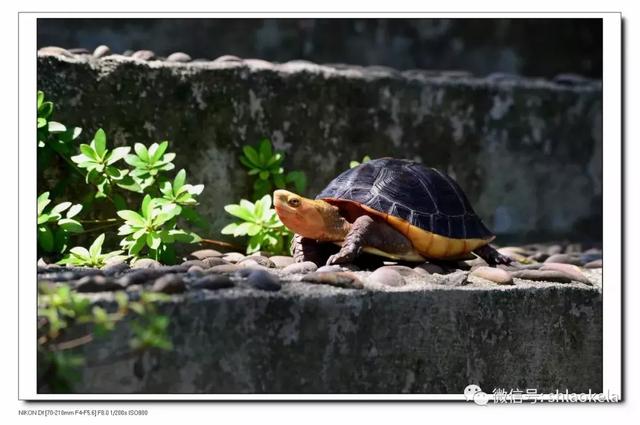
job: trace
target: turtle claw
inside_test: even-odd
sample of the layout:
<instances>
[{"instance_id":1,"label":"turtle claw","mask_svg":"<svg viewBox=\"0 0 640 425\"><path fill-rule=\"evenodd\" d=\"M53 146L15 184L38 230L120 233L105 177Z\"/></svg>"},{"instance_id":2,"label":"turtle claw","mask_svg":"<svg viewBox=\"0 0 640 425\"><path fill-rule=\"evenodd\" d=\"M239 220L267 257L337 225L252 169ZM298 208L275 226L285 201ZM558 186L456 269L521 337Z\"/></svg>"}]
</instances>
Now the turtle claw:
<instances>
[{"instance_id":1,"label":"turtle claw","mask_svg":"<svg viewBox=\"0 0 640 425\"><path fill-rule=\"evenodd\" d=\"M326 263L326 265L337 265L344 264L352 262L355 257L355 255L349 255L352 253L343 253L342 251L338 253L330 256Z\"/></svg>"}]
</instances>

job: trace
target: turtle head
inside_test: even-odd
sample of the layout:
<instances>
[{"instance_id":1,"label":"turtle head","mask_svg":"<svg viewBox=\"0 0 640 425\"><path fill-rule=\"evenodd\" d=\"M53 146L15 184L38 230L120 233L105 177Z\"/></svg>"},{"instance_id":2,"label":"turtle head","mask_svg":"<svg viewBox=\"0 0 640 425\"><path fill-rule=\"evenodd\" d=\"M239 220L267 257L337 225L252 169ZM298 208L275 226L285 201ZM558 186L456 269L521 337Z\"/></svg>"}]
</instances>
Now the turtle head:
<instances>
[{"instance_id":1,"label":"turtle head","mask_svg":"<svg viewBox=\"0 0 640 425\"><path fill-rule=\"evenodd\" d=\"M341 216L338 208L322 200L315 200L309 199L285 190L276 190L273 195L275 210L283 224L292 231L305 237L322 241L333 241L342 240L348 231L349 223Z\"/></svg>"}]
</instances>

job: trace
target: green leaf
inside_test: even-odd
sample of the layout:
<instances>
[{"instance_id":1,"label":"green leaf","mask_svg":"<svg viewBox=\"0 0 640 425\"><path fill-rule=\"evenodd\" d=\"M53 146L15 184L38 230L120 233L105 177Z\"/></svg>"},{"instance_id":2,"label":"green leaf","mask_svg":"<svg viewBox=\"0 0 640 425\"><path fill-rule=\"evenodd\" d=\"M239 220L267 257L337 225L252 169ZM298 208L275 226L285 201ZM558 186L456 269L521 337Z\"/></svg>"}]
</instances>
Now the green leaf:
<instances>
[{"instance_id":1,"label":"green leaf","mask_svg":"<svg viewBox=\"0 0 640 425\"><path fill-rule=\"evenodd\" d=\"M293 182L298 193L303 193L306 189L307 182L306 173L299 171L292 171L287 174L287 182Z\"/></svg>"},{"instance_id":2,"label":"green leaf","mask_svg":"<svg viewBox=\"0 0 640 425\"><path fill-rule=\"evenodd\" d=\"M89 248L89 252L91 260L92 259L97 259L101 252L102 246L103 243L105 238L105 234L103 232L102 234L98 236Z\"/></svg>"},{"instance_id":3,"label":"green leaf","mask_svg":"<svg viewBox=\"0 0 640 425\"><path fill-rule=\"evenodd\" d=\"M173 185L173 192L177 194L180 188L185 184L186 176L186 171L182 168L177 174L174 180Z\"/></svg>"},{"instance_id":4,"label":"green leaf","mask_svg":"<svg viewBox=\"0 0 640 425\"><path fill-rule=\"evenodd\" d=\"M38 90L37 93L37 108L39 109L44 101L44 94L42 91Z\"/></svg>"},{"instance_id":5,"label":"green leaf","mask_svg":"<svg viewBox=\"0 0 640 425\"><path fill-rule=\"evenodd\" d=\"M143 199L141 208L142 216L148 219L151 217L151 213L153 209L153 205L151 196L147 194Z\"/></svg>"},{"instance_id":6,"label":"green leaf","mask_svg":"<svg viewBox=\"0 0 640 425\"><path fill-rule=\"evenodd\" d=\"M194 232L188 232L180 230L170 230L169 233L171 235L179 242L188 243L198 243L202 241L202 238Z\"/></svg>"},{"instance_id":7,"label":"green leaf","mask_svg":"<svg viewBox=\"0 0 640 425\"><path fill-rule=\"evenodd\" d=\"M361 164L357 161L353 160L351 162L350 160L349 166L350 168L354 168L358 166L359 165Z\"/></svg>"},{"instance_id":8,"label":"green leaf","mask_svg":"<svg viewBox=\"0 0 640 425\"><path fill-rule=\"evenodd\" d=\"M130 154L131 155L126 155L124 158L125 162L130 165L137 168L142 168L146 166L147 164L137 156L136 155Z\"/></svg>"},{"instance_id":9,"label":"green leaf","mask_svg":"<svg viewBox=\"0 0 640 425\"><path fill-rule=\"evenodd\" d=\"M271 143L268 139L263 139L260 141L259 148L259 154L260 164L267 164L271 159L273 154L272 150Z\"/></svg>"},{"instance_id":10,"label":"green leaf","mask_svg":"<svg viewBox=\"0 0 640 425\"><path fill-rule=\"evenodd\" d=\"M133 255L134 256L138 254L145 245L146 240L147 239L143 237L136 239L135 243L130 246L129 251L129 255Z\"/></svg>"},{"instance_id":11,"label":"green leaf","mask_svg":"<svg viewBox=\"0 0 640 425\"><path fill-rule=\"evenodd\" d=\"M164 141L160 143L160 145L155 144L157 147L154 153L151 153L151 151L149 151L149 155L151 156L151 162L155 162L159 160L165 152L168 146L168 141Z\"/></svg>"},{"instance_id":12,"label":"green leaf","mask_svg":"<svg viewBox=\"0 0 640 425\"><path fill-rule=\"evenodd\" d=\"M47 102L43 102L38 109L38 116L40 117L47 118L53 113L54 107L53 103L48 101Z\"/></svg>"},{"instance_id":13,"label":"green leaf","mask_svg":"<svg viewBox=\"0 0 640 425\"><path fill-rule=\"evenodd\" d=\"M51 133L62 133L66 131L66 127L62 124L54 121L49 121L48 124L48 131Z\"/></svg>"},{"instance_id":14,"label":"green leaf","mask_svg":"<svg viewBox=\"0 0 640 425\"><path fill-rule=\"evenodd\" d=\"M250 225L248 226L247 227L247 235L252 236L256 235L262 230L262 226L252 223L244 223Z\"/></svg>"},{"instance_id":15,"label":"green leaf","mask_svg":"<svg viewBox=\"0 0 640 425\"><path fill-rule=\"evenodd\" d=\"M47 120L44 118L38 117L37 120L37 128L39 129L45 127L47 124Z\"/></svg>"},{"instance_id":16,"label":"green leaf","mask_svg":"<svg viewBox=\"0 0 640 425\"><path fill-rule=\"evenodd\" d=\"M108 166L118 161L123 158L124 158L128 155L130 151L130 147L118 147L113 150L112 150L108 156L107 162Z\"/></svg>"},{"instance_id":17,"label":"green leaf","mask_svg":"<svg viewBox=\"0 0 640 425\"><path fill-rule=\"evenodd\" d=\"M238 224L234 223L230 223L221 230L221 234L235 234L235 232L238 226Z\"/></svg>"},{"instance_id":18,"label":"green leaf","mask_svg":"<svg viewBox=\"0 0 640 425\"><path fill-rule=\"evenodd\" d=\"M37 220L37 224L42 224L46 223L50 220L51 216L48 214L42 214L40 215L39 215Z\"/></svg>"},{"instance_id":19,"label":"green leaf","mask_svg":"<svg viewBox=\"0 0 640 425\"><path fill-rule=\"evenodd\" d=\"M67 218L65 218L58 221L58 225L67 232L72 233L79 233L84 231L82 224L75 220Z\"/></svg>"},{"instance_id":20,"label":"green leaf","mask_svg":"<svg viewBox=\"0 0 640 425\"><path fill-rule=\"evenodd\" d=\"M78 258L85 261L90 260L90 254L88 250L83 247L75 247L70 249L70 254L71 254L77 258Z\"/></svg>"},{"instance_id":21,"label":"green leaf","mask_svg":"<svg viewBox=\"0 0 640 425\"><path fill-rule=\"evenodd\" d=\"M50 228L46 225L38 226L38 242L44 251L52 252L54 245L54 239L53 234Z\"/></svg>"},{"instance_id":22,"label":"green leaf","mask_svg":"<svg viewBox=\"0 0 640 425\"><path fill-rule=\"evenodd\" d=\"M259 178L263 180L267 180L269 178L270 172L268 171L260 171L259 176Z\"/></svg>"},{"instance_id":23,"label":"green leaf","mask_svg":"<svg viewBox=\"0 0 640 425\"><path fill-rule=\"evenodd\" d=\"M251 168L259 168L260 166L260 161L258 156L258 152L251 146L244 146L243 148L243 152L248 161L249 165L247 165Z\"/></svg>"},{"instance_id":24,"label":"green leaf","mask_svg":"<svg viewBox=\"0 0 640 425\"><path fill-rule=\"evenodd\" d=\"M106 174L111 177L112 177L113 180L120 180L125 176L128 171L129 170L121 170L115 167L111 166L107 166L105 169Z\"/></svg>"},{"instance_id":25,"label":"green leaf","mask_svg":"<svg viewBox=\"0 0 640 425\"><path fill-rule=\"evenodd\" d=\"M51 202L49 199L49 192L45 192L40 195L39 195L37 199L38 212L39 216L43 211L46 206Z\"/></svg>"},{"instance_id":26,"label":"green leaf","mask_svg":"<svg viewBox=\"0 0 640 425\"><path fill-rule=\"evenodd\" d=\"M53 208L52 209L50 213L53 214L59 214L61 213L72 205L71 202L63 202L57 205Z\"/></svg>"},{"instance_id":27,"label":"green leaf","mask_svg":"<svg viewBox=\"0 0 640 425\"><path fill-rule=\"evenodd\" d=\"M75 216L82 210L83 206L79 204L76 204L72 206L71 207L67 212L66 216L67 218L71 218Z\"/></svg>"},{"instance_id":28,"label":"green leaf","mask_svg":"<svg viewBox=\"0 0 640 425\"><path fill-rule=\"evenodd\" d=\"M106 135L103 129L99 128L96 132L92 143L97 154L100 159L103 159L106 151Z\"/></svg>"},{"instance_id":29,"label":"green leaf","mask_svg":"<svg viewBox=\"0 0 640 425\"><path fill-rule=\"evenodd\" d=\"M151 232L147 234L146 241L147 245L152 249L158 249L162 241L160 237L158 236L156 232Z\"/></svg>"},{"instance_id":30,"label":"green leaf","mask_svg":"<svg viewBox=\"0 0 640 425\"><path fill-rule=\"evenodd\" d=\"M139 158L143 161L147 163L151 162L150 161L149 155L147 149L144 145L140 143L136 143L134 146L134 150Z\"/></svg>"},{"instance_id":31,"label":"green leaf","mask_svg":"<svg viewBox=\"0 0 640 425\"><path fill-rule=\"evenodd\" d=\"M128 176L125 176L120 180L116 182L116 185L127 190L139 193L142 193L143 191L142 187L130 176L126 175Z\"/></svg>"},{"instance_id":32,"label":"green leaf","mask_svg":"<svg viewBox=\"0 0 640 425\"><path fill-rule=\"evenodd\" d=\"M204 184L200 184L196 185L187 185L185 186L189 186L188 191L191 195L197 195L201 194L204 188Z\"/></svg>"},{"instance_id":33,"label":"green leaf","mask_svg":"<svg viewBox=\"0 0 640 425\"><path fill-rule=\"evenodd\" d=\"M81 144L79 148L83 155L84 154L89 160L93 160L95 162L99 162L100 160L97 154L94 150L92 146L84 144Z\"/></svg>"},{"instance_id":34,"label":"green leaf","mask_svg":"<svg viewBox=\"0 0 640 425\"><path fill-rule=\"evenodd\" d=\"M146 226L146 222L144 218L134 211L128 210L120 210L122 211L117 211L117 215L129 222L137 227L142 227Z\"/></svg>"},{"instance_id":35,"label":"green leaf","mask_svg":"<svg viewBox=\"0 0 640 425\"><path fill-rule=\"evenodd\" d=\"M254 219L252 213L239 205L235 204L231 204L224 207L226 212L234 216L242 219L248 221L253 221Z\"/></svg>"}]
</instances>

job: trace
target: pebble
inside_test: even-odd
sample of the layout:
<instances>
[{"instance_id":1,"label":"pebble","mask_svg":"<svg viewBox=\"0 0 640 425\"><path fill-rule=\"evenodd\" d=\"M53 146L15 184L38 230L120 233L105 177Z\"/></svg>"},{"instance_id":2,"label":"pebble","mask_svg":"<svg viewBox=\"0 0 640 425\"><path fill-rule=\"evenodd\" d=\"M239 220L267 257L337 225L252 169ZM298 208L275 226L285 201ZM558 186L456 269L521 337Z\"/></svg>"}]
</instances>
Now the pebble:
<instances>
[{"instance_id":1,"label":"pebble","mask_svg":"<svg viewBox=\"0 0 640 425\"><path fill-rule=\"evenodd\" d=\"M554 245L549 246L546 251L546 253L550 256L562 253L564 252L564 250L562 246L558 244L554 244Z\"/></svg>"},{"instance_id":2,"label":"pebble","mask_svg":"<svg viewBox=\"0 0 640 425\"><path fill-rule=\"evenodd\" d=\"M104 45L98 45L100 46L96 47L93 53L93 57L97 58L101 58L103 57L111 54L111 50L108 46Z\"/></svg>"},{"instance_id":3,"label":"pebble","mask_svg":"<svg viewBox=\"0 0 640 425\"><path fill-rule=\"evenodd\" d=\"M65 49L60 47L54 46L46 46L48 47L43 47L38 50L38 55L51 56L62 56L70 58L73 58L74 56L72 53Z\"/></svg>"},{"instance_id":4,"label":"pebble","mask_svg":"<svg viewBox=\"0 0 640 425\"><path fill-rule=\"evenodd\" d=\"M162 266L157 269L158 270L162 271L165 273L182 273L187 272L189 266L179 265L174 265L170 266Z\"/></svg>"},{"instance_id":5,"label":"pebble","mask_svg":"<svg viewBox=\"0 0 640 425\"><path fill-rule=\"evenodd\" d=\"M170 62L179 62L183 63L190 62L192 58L187 54L183 52L174 52L168 56L166 60Z\"/></svg>"},{"instance_id":6,"label":"pebble","mask_svg":"<svg viewBox=\"0 0 640 425\"><path fill-rule=\"evenodd\" d=\"M214 266L228 264L228 263L221 258L215 257L211 257L201 260L204 265L206 269L210 268Z\"/></svg>"},{"instance_id":7,"label":"pebble","mask_svg":"<svg viewBox=\"0 0 640 425\"><path fill-rule=\"evenodd\" d=\"M511 274L507 271L497 268L482 266L473 270L470 274L496 283L502 285L513 285L513 279Z\"/></svg>"},{"instance_id":8,"label":"pebble","mask_svg":"<svg viewBox=\"0 0 640 425\"><path fill-rule=\"evenodd\" d=\"M237 262L238 265L243 265L250 262L258 264L258 265L270 268L275 268L275 264L268 258L263 256L255 255L253 255L246 258Z\"/></svg>"},{"instance_id":9,"label":"pebble","mask_svg":"<svg viewBox=\"0 0 640 425\"><path fill-rule=\"evenodd\" d=\"M202 269L207 268L205 264L202 260L189 260L185 261L180 265L189 267L196 266L200 267Z\"/></svg>"},{"instance_id":10,"label":"pebble","mask_svg":"<svg viewBox=\"0 0 640 425\"><path fill-rule=\"evenodd\" d=\"M274 264L276 268L284 268L294 263L294 261L293 257L287 256L280 256L279 255L275 256L269 257L269 260Z\"/></svg>"},{"instance_id":11,"label":"pebble","mask_svg":"<svg viewBox=\"0 0 640 425\"><path fill-rule=\"evenodd\" d=\"M202 289L215 290L225 288L233 287L234 285L232 281L228 276L224 275L219 275L209 274L195 280L190 286L194 289Z\"/></svg>"},{"instance_id":12,"label":"pebble","mask_svg":"<svg viewBox=\"0 0 640 425\"><path fill-rule=\"evenodd\" d=\"M521 270L519 271L512 272L513 277L527 280L538 281L543 281L563 283L567 283L571 282L571 278L565 274L559 271L551 270Z\"/></svg>"},{"instance_id":13,"label":"pebble","mask_svg":"<svg viewBox=\"0 0 640 425\"><path fill-rule=\"evenodd\" d=\"M195 260L193 259L202 260L212 257L222 257L223 255L222 253L216 250L210 249L201 249L203 250L198 250L190 253L187 257L186 259L189 260Z\"/></svg>"},{"instance_id":14,"label":"pebble","mask_svg":"<svg viewBox=\"0 0 640 425\"><path fill-rule=\"evenodd\" d=\"M325 272L338 272L342 270L342 266L338 265L324 265L326 266L319 267L316 271L320 273Z\"/></svg>"},{"instance_id":15,"label":"pebble","mask_svg":"<svg viewBox=\"0 0 640 425\"><path fill-rule=\"evenodd\" d=\"M278 278L274 275L265 270L252 270L250 274L247 277L247 283L253 287L259 289L269 291L277 291L281 289L281 285Z\"/></svg>"},{"instance_id":16,"label":"pebble","mask_svg":"<svg viewBox=\"0 0 640 425\"><path fill-rule=\"evenodd\" d=\"M224 264L222 265L214 266L208 269L207 270L208 273L232 273L237 272L240 268L240 267L234 264Z\"/></svg>"},{"instance_id":17,"label":"pebble","mask_svg":"<svg viewBox=\"0 0 640 425\"><path fill-rule=\"evenodd\" d=\"M132 58L145 61L149 61L155 59L156 56L154 52L150 50L138 50L131 55Z\"/></svg>"},{"instance_id":18,"label":"pebble","mask_svg":"<svg viewBox=\"0 0 640 425\"><path fill-rule=\"evenodd\" d=\"M142 258L137 260L132 264L131 268L134 269L140 269L157 268L161 267L161 265L158 261L151 259L146 258Z\"/></svg>"},{"instance_id":19,"label":"pebble","mask_svg":"<svg viewBox=\"0 0 640 425\"><path fill-rule=\"evenodd\" d=\"M579 259L572 255L566 254L554 254L556 255L552 255L546 259L544 263L560 263L577 265L581 265L581 263Z\"/></svg>"},{"instance_id":20,"label":"pebble","mask_svg":"<svg viewBox=\"0 0 640 425\"><path fill-rule=\"evenodd\" d=\"M188 273L191 275L199 275L203 274L204 270L204 268L197 265L194 265L190 266L187 272Z\"/></svg>"},{"instance_id":21,"label":"pebble","mask_svg":"<svg viewBox=\"0 0 640 425\"><path fill-rule=\"evenodd\" d=\"M130 269L130 267L127 263L121 262L122 263L118 263L111 265L107 265L103 268L103 272L105 276L114 276L117 274L123 273L125 271Z\"/></svg>"},{"instance_id":22,"label":"pebble","mask_svg":"<svg viewBox=\"0 0 640 425\"><path fill-rule=\"evenodd\" d=\"M138 284L142 284L150 281L165 273L164 271L156 269L138 269L130 272L126 274L122 277L118 279L118 282L124 286L128 286Z\"/></svg>"},{"instance_id":23,"label":"pebble","mask_svg":"<svg viewBox=\"0 0 640 425\"><path fill-rule=\"evenodd\" d=\"M444 269L440 266L432 263L426 262L424 263L419 265L415 267L414 266L414 270L421 269L425 271L429 274L444 274Z\"/></svg>"},{"instance_id":24,"label":"pebble","mask_svg":"<svg viewBox=\"0 0 640 425\"><path fill-rule=\"evenodd\" d=\"M557 263L551 263L545 262L541 269L539 269L543 271L548 270L552 270L562 272L573 280L590 285L591 285L591 281L581 272L580 268L574 265L569 264Z\"/></svg>"},{"instance_id":25,"label":"pebble","mask_svg":"<svg viewBox=\"0 0 640 425\"><path fill-rule=\"evenodd\" d=\"M472 270L479 267L487 267L488 263L484 260L483 259L478 257L472 260L468 260L463 263L465 263L469 266L471 270Z\"/></svg>"},{"instance_id":26,"label":"pebble","mask_svg":"<svg viewBox=\"0 0 640 425\"><path fill-rule=\"evenodd\" d=\"M310 261L306 261L298 263L294 263L285 267L282 272L289 274L306 273L314 272L319 269L316 264Z\"/></svg>"},{"instance_id":27,"label":"pebble","mask_svg":"<svg viewBox=\"0 0 640 425\"><path fill-rule=\"evenodd\" d=\"M151 290L155 292L160 292L168 294L172 294L181 293L186 290L186 285L181 276L176 274L167 274L163 276L156 279Z\"/></svg>"},{"instance_id":28,"label":"pebble","mask_svg":"<svg viewBox=\"0 0 640 425\"><path fill-rule=\"evenodd\" d=\"M88 49L80 47L78 48L72 48L68 49L69 52L76 55L82 55L91 54L91 53Z\"/></svg>"},{"instance_id":29,"label":"pebble","mask_svg":"<svg viewBox=\"0 0 640 425\"><path fill-rule=\"evenodd\" d=\"M547 253L543 252L538 252L528 257L529 260L536 262L542 262L546 260L549 256Z\"/></svg>"},{"instance_id":30,"label":"pebble","mask_svg":"<svg viewBox=\"0 0 640 425\"><path fill-rule=\"evenodd\" d=\"M411 267L399 265L392 265L388 266L383 267L385 268L392 269L404 277L420 276L424 276L426 275L425 271L422 269L420 269L424 271L421 273Z\"/></svg>"},{"instance_id":31,"label":"pebble","mask_svg":"<svg viewBox=\"0 0 640 425\"><path fill-rule=\"evenodd\" d=\"M541 267L543 263L534 263L526 264L515 262L508 265L502 264L500 264L496 265L496 267L506 271L529 270L537 270Z\"/></svg>"},{"instance_id":32,"label":"pebble","mask_svg":"<svg viewBox=\"0 0 640 425\"><path fill-rule=\"evenodd\" d=\"M582 265L584 265L593 261L600 260L602 259L602 253L585 253L580 256L580 261Z\"/></svg>"},{"instance_id":33,"label":"pebble","mask_svg":"<svg viewBox=\"0 0 640 425\"><path fill-rule=\"evenodd\" d=\"M404 279L401 274L397 271L390 267L380 267L368 277L368 281L395 287L404 286L406 283ZM407 267L408 268L413 274L413 270Z\"/></svg>"},{"instance_id":34,"label":"pebble","mask_svg":"<svg viewBox=\"0 0 640 425\"><path fill-rule=\"evenodd\" d=\"M338 287L352 289L360 289L364 288L364 285L355 274L348 272L321 272L316 272L310 273L303 276L302 281L320 284L325 284Z\"/></svg>"},{"instance_id":35,"label":"pebble","mask_svg":"<svg viewBox=\"0 0 640 425\"><path fill-rule=\"evenodd\" d=\"M511 258L512 259L517 262L528 262L527 256L524 255L510 248L501 248L497 250L500 254L501 254Z\"/></svg>"},{"instance_id":36,"label":"pebble","mask_svg":"<svg viewBox=\"0 0 640 425\"><path fill-rule=\"evenodd\" d=\"M456 272L444 275L438 274L433 274L431 278L434 278L436 284L444 285L449 286L462 286L468 284L468 272L462 271L458 271L460 272Z\"/></svg>"},{"instance_id":37,"label":"pebble","mask_svg":"<svg viewBox=\"0 0 640 425\"><path fill-rule=\"evenodd\" d=\"M131 57L133 55L134 51L129 49L125 50L122 54L122 56L129 57Z\"/></svg>"},{"instance_id":38,"label":"pebble","mask_svg":"<svg viewBox=\"0 0 640 425\"><path fill-rule=\"evenodd\" d=\"M231 252L227 253L222 257L225 261L233 263L236 263L244 259L245 259L245 255L238 252Z\"/></svg>"},{"instance_id":39,"label":"pebble","mask_svg":"<svg viewBox=\"0 0 640 425\"><path fill-rule=\"evenodd\" d=\"M97 275L92 276L86 276L77 281L74 285L75 292L86 293L112 291L123 290L124 286L108 277Z\"/></svg>"},{"instance_id":40,"label":"pebble","mask_svg":"<svg viewBox=\"0 0 640 425\"><path fill-rule=\"evenodd\" d=\"M588 269L601 268L603 267L603 264L602 259L598 259L598 260L591 261L585 264L584 267Z\"/></svg>"},{"instance_id":41,"label":"pebble","mask_svg":"<svg viewBox=\"0 0 640 425\"><path fill-rule=\"evenodd\" d=\"M237 61L241 61L241 59L239 57L231 55L224 55L215 59L213 62L218 62Z\"/></svg>"},{"instance_id":42,"label":"pebble","mask_svg":"<svg viewBox=\"0 0 640 425\"><path fill-rule=\"evenodd\" d=\"M125 260L127 259L123 257L117 258L119 257L113 257L111 258L106 260L105 263L105 268L108 267L115 265L122 264L127 264Z\"/></svg>"},{"instance_id":43,"label":"pebble","mask_svg":"<svg viewBox=\"0 0 640 425\"><path fill-rule=\"evenodd\" d=\"M46 268L47 266L47 264L42 257L38 259L37 264L38 267Z\"/></svg>"}]
</instances>

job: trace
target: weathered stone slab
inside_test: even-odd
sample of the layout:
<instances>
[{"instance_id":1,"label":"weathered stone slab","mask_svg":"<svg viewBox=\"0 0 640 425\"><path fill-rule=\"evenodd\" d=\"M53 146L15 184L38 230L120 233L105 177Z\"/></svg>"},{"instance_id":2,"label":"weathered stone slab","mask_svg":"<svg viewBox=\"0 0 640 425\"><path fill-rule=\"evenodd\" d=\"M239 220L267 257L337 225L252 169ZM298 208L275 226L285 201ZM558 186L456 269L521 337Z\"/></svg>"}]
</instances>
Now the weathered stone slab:
<instances>
[{"instance_id":1,"label":"weathered stone slab","mask_svg":"<svg viewBox=\"0 0 640 425\"><path fill-rule=\"evenodd\" d=\"M240 200L250 192L249 178L237 159L243 146L268 136L287 156L285 167L305 170L311 176L309 194L315 194L353 159L361 159L364 154L410 158L447 171L459 182L488 226L505 239L510 234L515 240L572 238L601 241L602 146L601 123L601 83L589 81L569 86L542 80L514 78L499 79L475 78L463 73L452 74L422 71L398 71L381 67L322 66L300 61L280 65L258 60L243 60L189 63L142 61L117 55L97 59L87 55L70 57L46 55L38 58L38 87L57 103L56 119L83 127L88 135L101 126L116 145L172 140L171 150L177 152L176 166L187 168L190 180L207 185L200 199L201 209L216 231L230 221L221 206Z\"/></svg>"},{"instance_id":2,"label":"weathered stone slab","mask_svg":"<svg viewBox=\"0 0 640 425\"><path fill-rule=\"evenodd\" d=\"M76 391L82 393L439 393L461 394L467 384L474 383L490 393L494 388L519 389L535 388L540 392L600 392L602 388L602 286L591 287L577 284L552 284L538 285L518 280L513 287L473 283L464 287L448 287L419 283L379 290L346 289L295 282L284 283L280 293L238 288L191 292L175 296L173 302L162 305L160 310L170 318L169 332L174 347L173 351L146 353L141 360L121 356L128 351L130 326L121 322L111 336L86 346L84 355L89 360ZM114 295L102 294L103 301Z\"/></svg>"}]
</instances>

